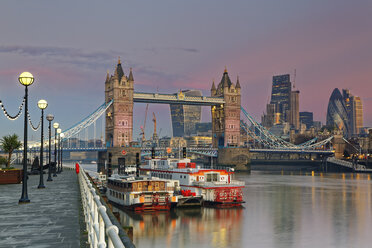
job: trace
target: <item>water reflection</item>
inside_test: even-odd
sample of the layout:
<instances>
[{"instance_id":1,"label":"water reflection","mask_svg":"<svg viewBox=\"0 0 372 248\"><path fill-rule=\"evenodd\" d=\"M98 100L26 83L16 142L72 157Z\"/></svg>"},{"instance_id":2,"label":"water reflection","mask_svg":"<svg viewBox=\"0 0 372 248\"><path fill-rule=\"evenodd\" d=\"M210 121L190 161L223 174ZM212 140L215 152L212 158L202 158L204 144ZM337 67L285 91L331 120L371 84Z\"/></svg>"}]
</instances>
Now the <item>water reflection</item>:
<instances>
[{"instance_id":1,"label":"water reflection","mask_svg":"<svg viewBox=\"0 0 372 248\"><path fill-rule=\"evenodd\" d=\"M369 175L361 174L315 174L314 176L258 174L246 180L247 184L245 194L248 198L248 206L245 220L245 224L251 232L258 235L248 233L243 238L243 245L257 247L368 247L372 241L369 231L372 227L371 191L372 187ZM252 229L247 221L260 222L259 228Z\"/></svg>"},{"instance_id":2,"label":"water reflection","mask_svg":"<svg viewBox=\"0 0 372 248\"><path fill-rule=\"evenodd\" d=\"M242 229L241 225L243 217L243 209L215 209L211 208L179 209L169 212L161 212L140 214L124 211L114 208L114 211L120 212L120 222L125 226L133 226L134 242L138 247L194 247L197 245L201 247L242 247L240 243Z\"/></svg>"},{"instance_id":3,"label":"water reflection","mask_svg":"<svg viewBox=\"0 0 372 248\"><path fill-rule=\"evenodd\" d=\"M372 243L372 236L370 232L372 228L372 186L371 175L346 173L342 174L308 173L272 173L252 172L252 174L236 174L237 179L246 181L246 186L243 192L246 203L244 209L215 209L211 208L193 209L180 209L170 212L139 214L129 213L116 209L120 214L120 220L123 226L133 226L134 242L138 247L256 247L369 247Z\"/></svg>"}]
</instances>

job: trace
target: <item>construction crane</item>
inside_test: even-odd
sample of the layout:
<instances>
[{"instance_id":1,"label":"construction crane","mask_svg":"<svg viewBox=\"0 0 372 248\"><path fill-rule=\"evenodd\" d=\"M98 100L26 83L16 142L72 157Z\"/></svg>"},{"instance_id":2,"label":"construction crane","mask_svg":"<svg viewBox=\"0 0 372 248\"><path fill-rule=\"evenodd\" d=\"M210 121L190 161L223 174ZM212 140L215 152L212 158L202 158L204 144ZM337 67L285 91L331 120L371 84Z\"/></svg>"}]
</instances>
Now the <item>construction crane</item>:
<instances>
[{"instance_id":1,"label":"construction crane","mask_svg":"<svg viewBox=\"0 0 372 248\"><path fill-rule=\"evenodd\" d=\"M146 141L145 140L145 129L146 125L147 115L149 104L146 105L145 116L144 121L144 125L140 127L141 131L140 135L142 135L142 142Z\"/></svg>"},{"instance_id":2,"label":"construction crane","mask_svg":"<svg viewBox=\"0 0 372 248\"><path fill-rule=\"evenodd\" d=\"M158 145L158 138L156 130L156 121L157 123L155 114L153 111L153 117L152 121L154 122L154 127L153 140L154 144Z\"/></svg>"},{"instance_id":3,"label":"construction crane","mask_svg":"<svg viewBox=\"0 0 372 248\"><path fill-rule=\"evenodd\" d=\"M154 122L154 137L156 137L157 136L156 131L156 117L154 111L153 113L153 117L152 121Z\"/></svg>"}]
</instances>

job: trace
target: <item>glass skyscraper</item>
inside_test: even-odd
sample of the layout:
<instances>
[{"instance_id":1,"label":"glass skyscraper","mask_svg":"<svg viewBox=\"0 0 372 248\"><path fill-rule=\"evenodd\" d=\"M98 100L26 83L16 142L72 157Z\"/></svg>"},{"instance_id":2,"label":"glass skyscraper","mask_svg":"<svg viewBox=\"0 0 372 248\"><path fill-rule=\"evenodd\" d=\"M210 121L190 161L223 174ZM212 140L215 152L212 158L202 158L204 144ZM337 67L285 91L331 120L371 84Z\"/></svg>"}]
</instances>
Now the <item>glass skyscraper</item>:
<instances>
[{"instance_id":1,"label":"glass skyscraper","mask_svg":"<svg viewBox=\"0 0 372 248\"><path fill-rule=\"evenodd\" d=\"M331 127L335 127L343 131L344 135L348 136L349 128L349 120L344 98L341 94L338 88L335 88L331 95L328 106L327 112L327 116L326 125Z\"/></svg>"},{"instance_id":2,"label":"glass skyscraper","mask_svg":"<svg viewBox=\"0 0 372 248\"><path fill-rule=\"evenodd\" d=\"M201 115L201 106L193 105L182 105L170 104L171 116L173 133L173 137L180 137L189 136L196 133L196 129L195 127L196 123L200 123ZM201 91L197 90L185 90L181 92L186 96L202 96Z\"/></svg>"},{"instance_id":3,"label":"glass skyscraper","mask_svg":"<svg viewBox=\"0 0 372 248\"><path fill-rule=\"evenodd\" d=\"M276 107L275 112L281 114L283 120L287 120L289 114L290 102L291 87L290 76L289 74L287 74L283 75L273 76L272 91L270 104L275 104Z\"/></svg>"}]
</instances>

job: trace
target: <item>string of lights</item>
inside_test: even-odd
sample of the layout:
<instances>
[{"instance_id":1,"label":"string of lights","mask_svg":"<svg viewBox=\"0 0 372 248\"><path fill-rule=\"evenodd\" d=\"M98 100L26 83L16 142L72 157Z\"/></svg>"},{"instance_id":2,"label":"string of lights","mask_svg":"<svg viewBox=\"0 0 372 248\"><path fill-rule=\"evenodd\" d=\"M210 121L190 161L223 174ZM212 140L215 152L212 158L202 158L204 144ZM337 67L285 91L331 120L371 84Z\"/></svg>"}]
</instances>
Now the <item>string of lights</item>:
<instances>
[{"instance_id":1,"label":"string of lights","mask_svg":"<svg viewBox=\"0 0 372 248\"><path fill-rule=\"evenodd\" d=\"M25 98L23 98L23 100L20 106L19 107L19 112L14 116L10 115L5 108L3 103L0 99L0 104L5 116L10 120L14 121L14 120L18 119L18 117L22 114L22 110L25 102Z\"/></svg>"},{"instance_id":2,"label":"string of lights","mask_svg":"<svg viewBox=\"0 0 372 248\"><path fill-rule=\"evenodd\" d=\"M37 131L39 128L41 124L41 117L40 120L37 126L35 127L32 122L30 116L28 112L27 111L28 119L28 120L32 129L34 130L32 131Z\"/></svg>"}]
</instances>

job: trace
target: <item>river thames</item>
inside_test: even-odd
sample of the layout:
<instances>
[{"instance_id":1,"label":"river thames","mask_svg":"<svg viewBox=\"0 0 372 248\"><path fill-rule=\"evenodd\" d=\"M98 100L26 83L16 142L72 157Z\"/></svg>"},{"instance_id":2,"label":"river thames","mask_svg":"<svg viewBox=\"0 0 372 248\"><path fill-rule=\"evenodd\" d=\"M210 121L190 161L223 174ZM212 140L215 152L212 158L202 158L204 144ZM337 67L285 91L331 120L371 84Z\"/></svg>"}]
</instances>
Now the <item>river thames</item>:
<instances>
[{"instance_id":1,"label":"river thames","mask_svg":"<svg viewBox=\"0 0 372 248\"><path fill-rule=\"evenodd\" d=\"M311 173L303 174L286 172L282 173L252 171L252 174L238 173L234 174L236 179L245 181L244 196L246 202L243 209L216 209L212 208L190 209L177 209L171 212L164 212L140 214L126 212L113 208L120 213L120 221L123 226L133 226L133 241L138 248L147 247L214 247L286 247L372 247L372 183L370 174L359 174L345 173L333 174L315 173L313 177Z\"/></svg>"},{"instance_id":2,"label":"river thames","mask_svg":"<svg viewBox=\"0 0 372 248\"><path fill-rule=\"evenodd\" d=\"M131 214L119 210L121 223L125 226L133 226L134 242L138 247L272 247L372 247L372 208L371 204L372 190L371 175L363 174L316 174L298 175L265 173L254 171L250 174L236 174L236 178L247 182L243 193L246 201L243 209L217 209L209 208L177 210L170 213Z\"/></svg>"}]
</instances>

